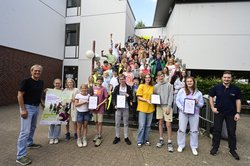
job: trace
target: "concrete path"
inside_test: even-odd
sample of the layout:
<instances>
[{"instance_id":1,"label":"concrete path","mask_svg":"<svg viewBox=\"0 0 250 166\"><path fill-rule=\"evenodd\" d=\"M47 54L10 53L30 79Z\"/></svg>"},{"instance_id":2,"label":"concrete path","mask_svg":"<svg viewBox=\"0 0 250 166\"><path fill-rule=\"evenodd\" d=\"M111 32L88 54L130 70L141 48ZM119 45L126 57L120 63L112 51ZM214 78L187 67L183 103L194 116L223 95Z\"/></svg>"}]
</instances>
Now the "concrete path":
<instances>
[{"instance_id":1,"label":"concrete path","mask_svg":"<svg viewBox=\"0 0 250 166\"><path fill-rule=\"evenodd\" d=\"M151 146L144 146L141 148L137 148L136 144L137 130L132 128L129 131L132 142L132 145L128 146L123 140L116 145L112 144L115 134L115 130L113 126L104 126L103 131L104 143L99 147L94 147L92 140L94 136L95 126L91 125L89 126L88 141L88 146L84 148L78 148L76 142L73 138L69 141L64 141L65 128L62 126L62 137L59 144L55 145L49 145L47 136L48 126L44 126L38 125L35 135L35 142L43 145L41 149L28 149L28 155L32 158L33 162L32 165L37 166L76 166L80 165L89 166L163 166L170 165L174 166L185 165L191 165L228 166L233 165L241 166L250 165L250 115L242 115L241 119L237 126L238 150L241 160L237 161L228 153L227 141L223 140L217 156L212 156L208 153L211 147L211 139L206 136L199 136L199 156L193 156L189 146L189 136L187 134L186 147L182 154L176 151L177 147L176 142L176 131L173 137L175 151L172 153L167 152L166 147L159 149L155 146L158 140L158 130L152 130L150 137L152 144ZM19 133L20 121L17 105L11 105L7 106L0 106L0 113L0 165L3 166L8 166L19 165L15 163L16 156L16 146L17 138ZM121 137L123 132L121 129ZM166 131L164 136L166 137Z\"/></svg>"}]
</instances>

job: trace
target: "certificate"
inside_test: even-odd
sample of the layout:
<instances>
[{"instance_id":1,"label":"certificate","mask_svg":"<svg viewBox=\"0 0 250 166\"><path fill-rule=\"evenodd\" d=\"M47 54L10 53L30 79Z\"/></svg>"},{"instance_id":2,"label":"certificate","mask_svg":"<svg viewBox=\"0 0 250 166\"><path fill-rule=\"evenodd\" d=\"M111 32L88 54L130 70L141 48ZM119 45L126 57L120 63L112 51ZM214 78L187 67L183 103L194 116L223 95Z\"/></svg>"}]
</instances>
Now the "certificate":
<instances>
[{"instance_id":1,"label":"certificate","mask_svg":"<svg viewBox=\"0 0 250 166\"><path fill-rule=\"evenodd\" d=\"M184 108L183 112L187 114L194 114L195 108L195 99L191 99L185 98L184 101Z\"/></svg>"},{"instance_id":2,"label":"certificate","mask_svg":"<svg viewBox=\"0 0 250 166\"><path fill-rule=\"evenodd\" d=\"M154 104L161 104L160 99L160 95L154 94L152 94L151 97L151 103Z\"/></svg>"},{"instance_id":3,"label":"certificate","mask_svg":"<svg viewBox=\"0 0 250 166\"><path fill-rule=\"evenodd\" d=\"M97 108L98 98L97 96L90 96L89 98L88 109L96 109Z\"/></svg>"},{"instance_id":4,"label":"certificate","mask_svg":"<svg viewBox=\"0 0 250 166\"><path fill-rule=\"evenodd\" d=\"M117 108L125 108L126 102L126 96L124 95L117 95L117 106L116 104Z\"/></svg>"}]
</instances>

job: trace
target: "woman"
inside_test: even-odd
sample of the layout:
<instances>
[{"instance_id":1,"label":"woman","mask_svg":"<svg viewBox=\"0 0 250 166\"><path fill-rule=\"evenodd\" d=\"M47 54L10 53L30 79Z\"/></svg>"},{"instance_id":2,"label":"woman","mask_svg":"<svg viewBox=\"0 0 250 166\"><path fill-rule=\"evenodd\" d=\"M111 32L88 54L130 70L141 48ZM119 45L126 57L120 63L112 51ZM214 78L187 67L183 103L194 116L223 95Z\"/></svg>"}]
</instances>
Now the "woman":
<instances>
[{"instance_id":1,"label":"woman","mask_svg":"<svg viewBox=\"0 0 250 166\"><path fill-rule=\"evenodd\" d=\"M153 112L155 111L155 107L154 106L151 102L150 100L152 95L154 91L153 83L150 75L148 74L146 74L144 79L142 83L142 84L139 85L137 92L138 102L137 111L139 111L139 127L138 132L137 145L139 149L145 142L145 145L150 145L149 138L149 133L152 120L153 116Z\"/></svg>"},{"instance_id":2,"label":"woman","mask_svg":"<svg viewBox=\"0 0 250 166\"><path fill-rule=\"evenodd\" d=\"M76 88L75 87L75 82L72 78L68 78L66 81L66 89L65 87L64 91L68 91L71 92L72 96L71 100L71 104L69 105L71 105L70 112L71 119L73 123L74 129L74 138L77 139L77 122L75 121L77 121L76 117L77 119L77 114L74 104L75 95L81 92ZM69 125L69 121L66 126L66 140L69 140L70 138Z\"/></svg>"},{"instance_id":3,"label":"woman","mask_svg":"<svg viewBox=\"0 0 250 166\"><path fill-rule=\"evenodd\" d=\"M193 77L187 77L185 81L185 87L180 90L177 94L176 102L177 106L179 109L179 128L177 134L177 141L178 147L177 152L182 152L185 146L185 142L186 130L188 122L189 122L190 126L190 145L193 155L198 155L197 149L198 147L198 135L199 115L199 108L201 108L204 104L202 93L196 88L195 81ZM185 102L190 101L189 99L194 100L195 104L194 108L193 113L185 113L184 106Z\"/></svg>"}]
</instances>

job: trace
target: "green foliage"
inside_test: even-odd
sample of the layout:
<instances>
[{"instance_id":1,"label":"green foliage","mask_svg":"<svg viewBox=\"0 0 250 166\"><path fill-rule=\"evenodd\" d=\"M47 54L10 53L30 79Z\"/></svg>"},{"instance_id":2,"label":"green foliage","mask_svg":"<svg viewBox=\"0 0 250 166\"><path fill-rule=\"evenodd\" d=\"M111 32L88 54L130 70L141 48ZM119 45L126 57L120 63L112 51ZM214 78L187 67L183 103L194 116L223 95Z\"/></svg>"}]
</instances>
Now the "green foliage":
<instances>
[{"instance_id":1,"label":"green foliage","mask_svg":"<svg viewBox=\"0 0 250 166\"><path fill-rule=\"evenodd\" d=\"M204 78L198 77L196 78L197 82L197 87L202 93L203 94L208 94L211 88L216 85L222 82L221 81L221 80L217 78ZM234 82L233 83L233 84L239 87L241 91L242 95L242 103L245 104L246 104L246 100L250 100L250 84L242 84Z\"/></svg>"},{"instance_id":2,"label":"green foliage","mask_svg":"<svg viewBox=\"0 0 250 166\"><path fill-rule=\"evenodd\" d=\"M139 28L144 28L145 27L145 23L144 25L143 21L138 21L136 25L136 28L141 29Z\"/></svg>"}]
</instances>

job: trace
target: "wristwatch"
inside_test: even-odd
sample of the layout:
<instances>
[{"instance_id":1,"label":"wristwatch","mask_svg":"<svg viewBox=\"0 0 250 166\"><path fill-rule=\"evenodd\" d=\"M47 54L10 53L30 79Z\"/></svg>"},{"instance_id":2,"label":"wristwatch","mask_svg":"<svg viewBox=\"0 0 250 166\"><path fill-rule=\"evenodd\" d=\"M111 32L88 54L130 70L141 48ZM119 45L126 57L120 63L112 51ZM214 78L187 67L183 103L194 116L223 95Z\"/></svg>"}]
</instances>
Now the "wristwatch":
<instances>
[{"instance_id":1,"label":"wristwatch","mask_svg":"<svg viewBox=\"0 0 250 166\"><path fill-rule=\"evenodd\" d=\"M239 112L235 113L240 115L242 113Z\"/></svg>"}]
</instances>

